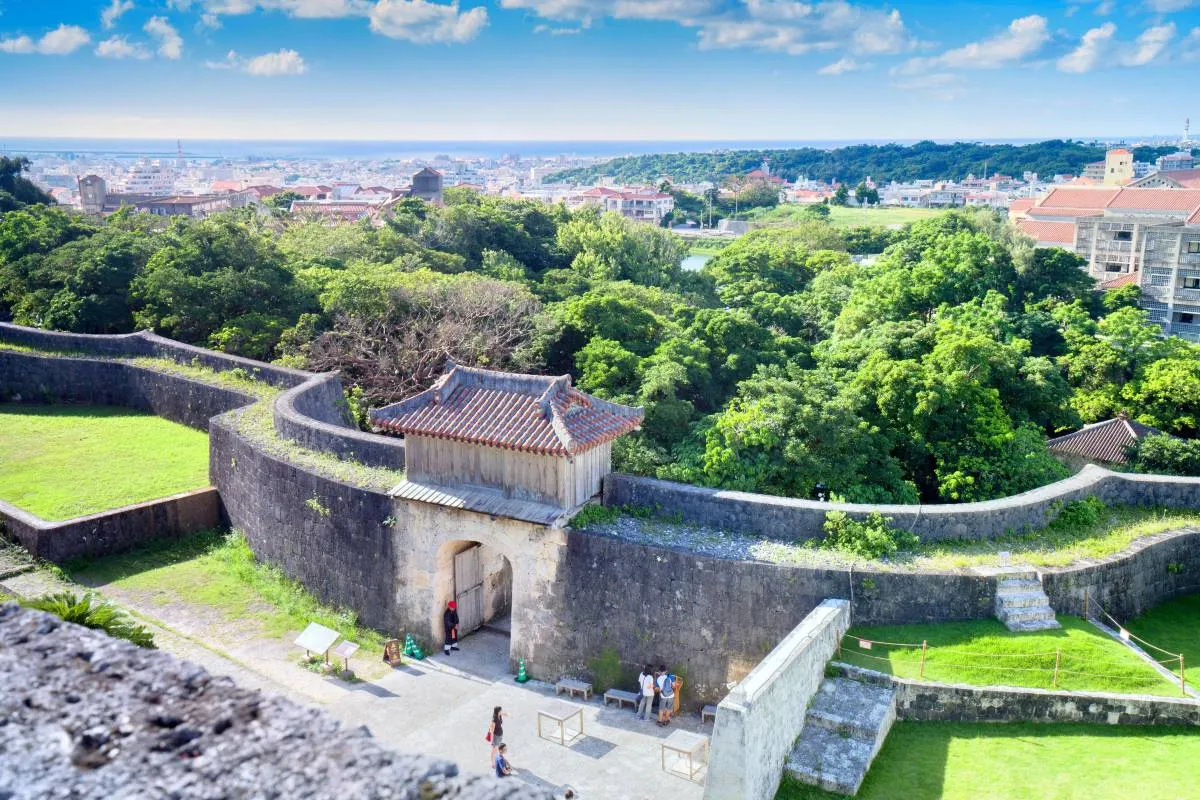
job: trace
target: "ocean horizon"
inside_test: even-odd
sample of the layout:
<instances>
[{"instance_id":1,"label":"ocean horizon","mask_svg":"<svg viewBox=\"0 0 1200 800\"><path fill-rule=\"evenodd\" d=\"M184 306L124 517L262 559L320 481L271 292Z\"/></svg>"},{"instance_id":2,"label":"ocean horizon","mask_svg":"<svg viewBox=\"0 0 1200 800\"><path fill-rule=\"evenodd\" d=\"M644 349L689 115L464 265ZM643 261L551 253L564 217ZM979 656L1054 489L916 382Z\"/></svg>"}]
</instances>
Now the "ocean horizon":
<instances>
[{"instance_id":1,"label":"ocean horizon","mask_svg":"<svg viewBox=\"0 0 1200 800\"><path fill-rule=\"evenodd\" d=\"M0 153L7 155L99 155L119 158L174 157L181 142L184 156L191 159L269 160L274 159L384 160L395 159L435 159L439 154L456 158L498 158L511 153L526 157L569 156L598 158L680 152L710 152L720 150L815 148L826 149L864 144L915 144L917 139L679 140L294 140L201 139L189 140L161 139L45 137L0 137ZM987 144L1028 144L1047 140L1043 138L1022 139L932 139L939 143L966 141ZM1083 141L1115 142L1133 140L1137 137L1113 137L1101 139L1088 138Z\"/></svg>"}]
</instances>

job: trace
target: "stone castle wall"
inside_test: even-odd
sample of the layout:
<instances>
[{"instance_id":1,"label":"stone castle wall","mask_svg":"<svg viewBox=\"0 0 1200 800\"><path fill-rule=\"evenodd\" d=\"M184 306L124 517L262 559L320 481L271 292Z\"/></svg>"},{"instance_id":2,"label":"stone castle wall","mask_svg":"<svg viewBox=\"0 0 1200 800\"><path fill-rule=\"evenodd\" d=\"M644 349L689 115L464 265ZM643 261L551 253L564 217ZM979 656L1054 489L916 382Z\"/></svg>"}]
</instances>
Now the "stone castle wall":
<instances>
[{"instance_id":1,"label":"stone castle wall","mask_svg":"<svg viewBox=\"0 0 1200 800\"><path fill-rule=\"evenodd\" d=\"M914 505L829 503L707 488L616 473L604 478L603 503L608 506L632 505L652 508L664 515L677 515L687 522L755 534L787 542L820 538L826 513L841 510L859 519L874 511L893 518L893 526L916 533L925 541L997 538L1007 533L1044 528L1065 504L1094 495L1108 504L1200 508L1200 478L1118 473L1091 464L1073 477L1014 496L983 502L936 505Z\"/></svg>"}]
</instances>

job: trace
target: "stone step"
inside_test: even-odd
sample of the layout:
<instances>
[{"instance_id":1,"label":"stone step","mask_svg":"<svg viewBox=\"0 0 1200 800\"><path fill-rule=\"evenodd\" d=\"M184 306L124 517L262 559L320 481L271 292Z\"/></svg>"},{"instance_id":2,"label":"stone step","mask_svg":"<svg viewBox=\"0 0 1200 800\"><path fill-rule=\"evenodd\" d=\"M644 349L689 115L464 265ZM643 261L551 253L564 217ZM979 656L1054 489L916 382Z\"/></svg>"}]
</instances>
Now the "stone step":
<instances>
[{"instance_id":1,"label":"stone step","mask_svg":"<svg viewBox=\"0 0 1200 800\"><path fill-rule=\"evenodd\" d=\"M1044 591L1042 583L1036 579L1030 580L1006 580L998 582L997 589L997 593L1035 591L1040 592Z\"/></svg>"},{"instance_id":2,"label":"stone step","mask_svg":"<svg viewBox=\"0 0 1200 800\"><path fill-rule=\"evenodd\" d=\"M1043 592L1033 591L1016 591L1010 592L998 593L996 599L998 609L1016 609L1048 606L1048 598Z\"/></svg>"},{"instance_id":3,"label":"stone step","mask_svg":"<svg viewBox=\"0 0 1200 800\"><path fill-rule=\"evenodd\" d=\"M865 737L847 736L818 725L806 724L795 746L787 758L785 767L789 773L799 781L839 794L852 795L857 793L874 757L873 740Z\"/></svg>"},{"instance_id":4,"label":"stone step","mask_svg":"<svg viewBox=\"0 0 1200 800\"><path fill-rule=\"evenodd\" d=\"M1019 632L1031 632L1060 629L1062 627L1053 617L1049 618L1005 623L1010 631Z\"/></svg>"},{"instance_id":5,"label":"stone step","mask_svg":"<svg viewBox=\"0 0 1200 800\"><path fill-rule=\"evenodd\" d=\"M881 747L895 719L895 688L843 678L827 678L822 683L809 708L801 734L787 759L786 769L799 781L834 792L851 795L856 794L875 756Z\"/></svg>"},{"instance_id":6,"label":"stone step","mask_svg":"<svg viewBox=\"0 0 1200 800\"><path fill-rule=\"evenodd\" d=\"M809 709L806 724L816 724L836 732L874 739L880 729L886 722L889 714L894 714L893 703L896 690L844 678L831 678L823 681Z\"/></svg>"},{"instance_id":7,"label":"stone step","mask_svg":"<svg viewBox=\"0 0 1200 800\"><path fill-rule=\"evenodd\" d=\"M1036 606L1001 609L998 615L1005 623L1043 620L1053 620L1055 616L1053 609L1046 605L1043 600L1043 605Z\"/></svg>"}]
</instances>

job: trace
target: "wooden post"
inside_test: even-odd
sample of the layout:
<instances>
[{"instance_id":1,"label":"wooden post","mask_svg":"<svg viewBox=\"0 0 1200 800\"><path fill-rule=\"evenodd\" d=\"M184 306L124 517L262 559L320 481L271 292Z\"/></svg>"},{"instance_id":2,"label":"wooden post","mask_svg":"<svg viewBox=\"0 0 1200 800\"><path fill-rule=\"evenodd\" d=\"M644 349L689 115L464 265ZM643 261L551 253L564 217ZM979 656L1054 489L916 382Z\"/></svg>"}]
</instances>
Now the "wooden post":
<instances>
[{"instance_id":1,"label":"wooden post","mask_svg":"<svg viewBox=\"0 0 1200 800\"><path fill-rule=\"evenodd\" d=\"M923 679L925 669L927 645L927 640L923 640L922 644L919 677Z\"/></svg>"},{"instance_id":2,"label":"wooden post","mask_svg":"<svg viewBox=\"0 0 1200 800\"><path fill-rule=\"evenodd\" d=\"M1053 676L1052 683L1053 688L1057 688L1057 682L1061 661L1061 650L1056 650L1056 659Z\"/></svg>"}]
</instances>

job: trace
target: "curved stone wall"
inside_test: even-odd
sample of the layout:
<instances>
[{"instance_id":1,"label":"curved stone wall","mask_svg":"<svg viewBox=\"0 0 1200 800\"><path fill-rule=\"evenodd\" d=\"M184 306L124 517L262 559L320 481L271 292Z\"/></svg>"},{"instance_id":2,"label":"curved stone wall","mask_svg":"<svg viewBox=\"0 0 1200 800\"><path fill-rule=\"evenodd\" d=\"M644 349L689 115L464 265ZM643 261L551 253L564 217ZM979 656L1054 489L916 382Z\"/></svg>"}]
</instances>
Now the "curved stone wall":
<instances>
[{"instance_id":1,"label":"curved stone wall","mask_svg":"<svg viewBox=\"0 0 1200 800\"><path fill-rule=\"evenodd\" d=\"M330 453L342 459L358 461L369 466L400 470L405 467L405 450L403 439L362 432L349 426L342 387L335 374L313 376L301 384L281 394L275 403L273 410L275 428L280 435L309 449Z\"/></svg>"},{"instance_id":2,"label":"curved stone wall","mask_svg":"<svg viewBox=\"0 0 1200 800\"><path fill-rule=\"evenodd\" d=\"M843 511L859 519L874 511L893 518L895 526L918 534L924 540L992 539L1008 533L1042 528L1053 519L1064 504L1093 495L1109 504L1200 508L1200 478L1114 472L1091 464L1074 476L1028 492L996 500L960 504L908 505L829 503L707 488L615 473L604 478L603 501L606 506L632 505L652 508L664 515L679 515L684 521L743 532L783 541L798 541L821 537L825 515L830 511Z\"/></svg>"}]
</instances>

